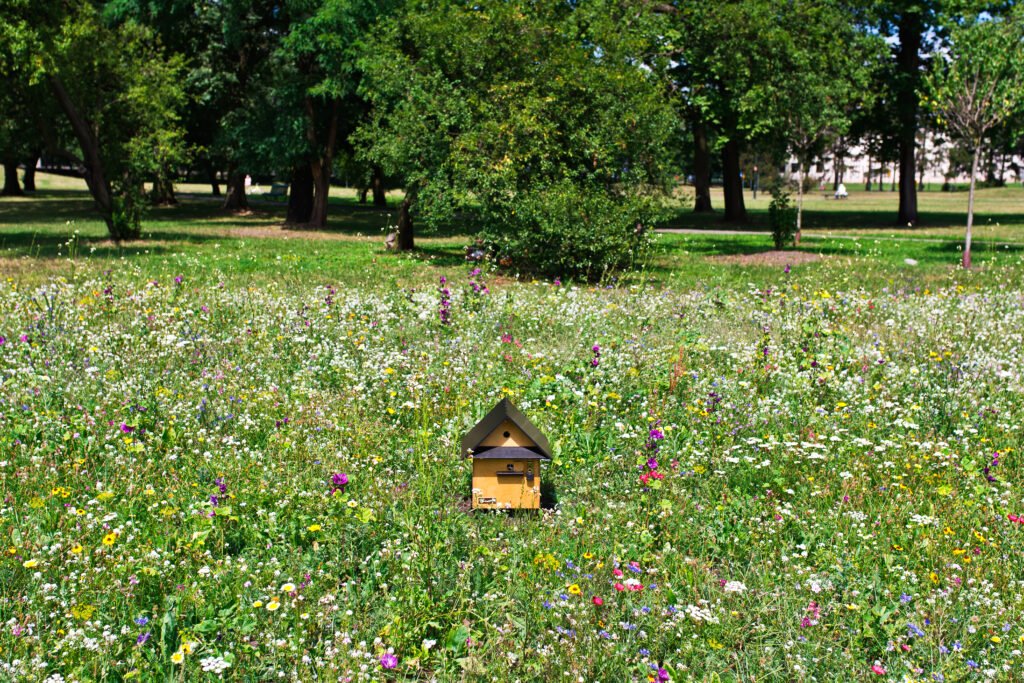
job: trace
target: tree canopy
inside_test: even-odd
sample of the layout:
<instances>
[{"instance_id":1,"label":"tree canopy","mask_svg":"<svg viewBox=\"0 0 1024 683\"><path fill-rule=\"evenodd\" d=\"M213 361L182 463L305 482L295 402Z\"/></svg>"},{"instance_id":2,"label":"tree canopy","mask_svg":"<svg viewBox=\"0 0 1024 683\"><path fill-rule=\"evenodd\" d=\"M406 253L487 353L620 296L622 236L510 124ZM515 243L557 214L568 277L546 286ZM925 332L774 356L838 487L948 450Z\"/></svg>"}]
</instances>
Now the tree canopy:
<instances>
[{"instance_id":1,"label":"tree canopy","mask_svg":"<svg viewBox=\"0 0 1024 683\"><path fill-rule=\"evenodd\" d=\"M339 172L354 178L384 206L384 186L402 187L393 243L400 251L415 248L415 231L462 220L479 232L478 250L514 269L595 279L640 262L676 177L693 177L695 211L713 211L709 189L713 175L721 175L726 221L746 221L743 178L760 163L763 176L787 179L793 162L801 198L806 170L831 158L835 168L855 145L875 161L899 164L900 223L917 224L916 187L924 129L941 126L970 149L1019 150L1021 112L1014 106L990 115L983 130L963 128L957 114L970 72L987 85L1018 59L1012 41L989 45L985 61L971 45L1020 22L1012 3L977 0L727 0L711 3L694 0L589 0L571 3L482 0L267 0L259 2L186 0L0 0L0 70L8 87L1 93L0 158L5 167L5 192L20 192L16 170L44 154L71 160L81 168L98 209L116 240L138 237L148 184L152 201L172 201L174 181L198 175L212 183L216 195L226 180L225 210L247 209L245 175L289 184L289 223L321 227L328 221L330 184Z\"/></svg>"}]
</instances>

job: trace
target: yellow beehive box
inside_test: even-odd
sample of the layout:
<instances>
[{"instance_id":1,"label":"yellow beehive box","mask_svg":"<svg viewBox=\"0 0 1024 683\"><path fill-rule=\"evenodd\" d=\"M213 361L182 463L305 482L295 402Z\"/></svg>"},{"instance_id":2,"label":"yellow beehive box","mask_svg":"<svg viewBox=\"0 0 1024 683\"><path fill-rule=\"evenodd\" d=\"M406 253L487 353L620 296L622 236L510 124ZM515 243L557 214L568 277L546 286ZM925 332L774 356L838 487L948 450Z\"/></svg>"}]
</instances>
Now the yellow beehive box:
<instances>
[{"instance_id":1,"label":"yellow beehive box","mask_svg":"<svg viewBox=\"0 0 1024 683\"><path fill-rule=\"evenodd\" d=\"M472 507L483 509L535 509L540 507L541 493L541 460L550 460L549 444L543 434L507 399L503 399L462 439L461 448L462 456L473 459L472 488Z\"/></svg>"}]
</instances>

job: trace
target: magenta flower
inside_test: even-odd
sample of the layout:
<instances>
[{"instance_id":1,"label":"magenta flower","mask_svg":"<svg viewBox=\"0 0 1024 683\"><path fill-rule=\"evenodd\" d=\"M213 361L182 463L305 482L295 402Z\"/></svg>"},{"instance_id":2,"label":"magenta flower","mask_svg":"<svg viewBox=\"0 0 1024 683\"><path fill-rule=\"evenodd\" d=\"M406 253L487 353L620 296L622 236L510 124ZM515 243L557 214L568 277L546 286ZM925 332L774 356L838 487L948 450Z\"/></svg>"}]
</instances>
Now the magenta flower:
<instances>
[{"instance_id":1,"label":"magenta flower","mask_svg":"<svg viewBox=\"0 0 1024 683\"><path fill-rule=\"evenodd\" d=\"M389 670L394 669L398 666L398 661L397 656L389 652L380 657L380 664L382 669Z\"/></svg>"},{"instance_id":2,"label":"magenta flower","mask_svg":"<svg viewBox=\"0 0 1024 683\"><path fill-rule=\"evenodd\" d=\"M349 483L349 479L347 473L333 473L330 480L333 486L330 492L331 495L340 490L343 491L344 487Z\"/></svg>"}]
</instances>

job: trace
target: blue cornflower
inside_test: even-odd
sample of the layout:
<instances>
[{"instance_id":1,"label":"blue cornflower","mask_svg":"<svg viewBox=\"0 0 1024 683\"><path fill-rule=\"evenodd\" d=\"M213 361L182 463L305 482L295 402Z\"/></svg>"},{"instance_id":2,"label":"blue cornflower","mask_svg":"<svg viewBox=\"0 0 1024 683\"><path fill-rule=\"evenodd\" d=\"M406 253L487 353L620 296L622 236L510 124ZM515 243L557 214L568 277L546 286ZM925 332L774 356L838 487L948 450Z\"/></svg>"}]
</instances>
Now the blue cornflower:
<instances>
[{"instance_id":1,"label":"blue cornflower","mask_svg":"<svg viewBox=\"0 0 1024 683\"><path fill-rule=\"evenodd\" d=\"M149 622L149 618L145 616L139 616L133 622L139 626L145 626Z\"/></svg>"}]
</instances>

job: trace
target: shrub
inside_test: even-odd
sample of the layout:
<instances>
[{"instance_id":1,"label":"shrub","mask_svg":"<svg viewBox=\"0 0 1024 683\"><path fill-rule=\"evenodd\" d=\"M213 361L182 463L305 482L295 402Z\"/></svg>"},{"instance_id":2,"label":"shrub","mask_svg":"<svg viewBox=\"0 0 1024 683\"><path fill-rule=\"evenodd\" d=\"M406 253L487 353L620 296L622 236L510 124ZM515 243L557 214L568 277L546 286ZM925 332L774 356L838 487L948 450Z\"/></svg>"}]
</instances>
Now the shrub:
<instances>
[{"instance_id":1,"label":"shrub","mask_svg":"<svg viewBox=\"0 0 1024 683\"><path fill-rule=\"evenodd\" d=\"M657 201L649 197L622 195L594 184L580 184L567 178L516 196L489 209L483 237L487 248L498 262L516 271L597 281L612 273L635 267L647 254L651 244L653 224L662 216L663 209Z\"/></svg>"},{"instance_id":2,"label":"shrub","mask_svg":"<svg viewBox=\"0 0 1024 683\"><path fill-rule=\"evenodd\" d=\"M775 249L783 249L786 245L794 242L796 231L796 224L797 212L791 201L790 194L782 184L778 183L771 188L772 200L769 206L769 218Z\"/></svg>"}]
</instances>

